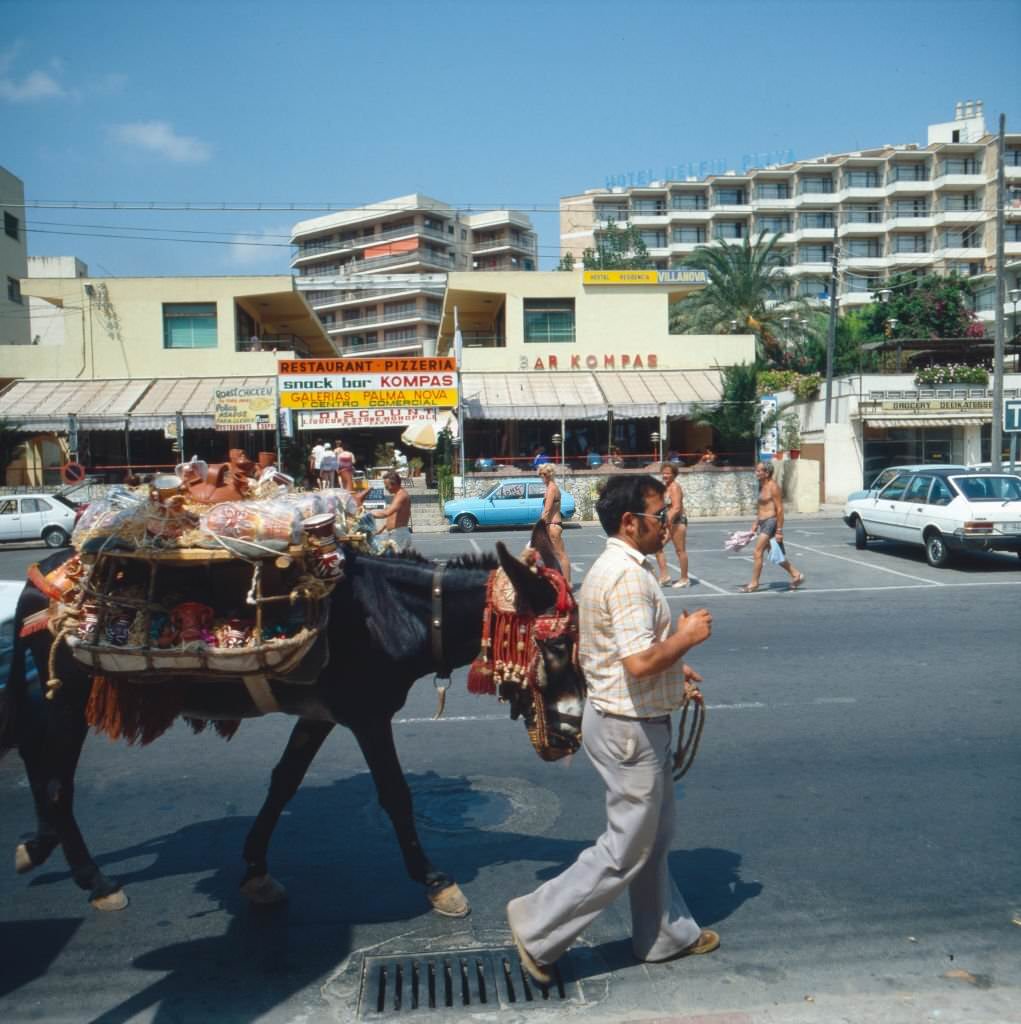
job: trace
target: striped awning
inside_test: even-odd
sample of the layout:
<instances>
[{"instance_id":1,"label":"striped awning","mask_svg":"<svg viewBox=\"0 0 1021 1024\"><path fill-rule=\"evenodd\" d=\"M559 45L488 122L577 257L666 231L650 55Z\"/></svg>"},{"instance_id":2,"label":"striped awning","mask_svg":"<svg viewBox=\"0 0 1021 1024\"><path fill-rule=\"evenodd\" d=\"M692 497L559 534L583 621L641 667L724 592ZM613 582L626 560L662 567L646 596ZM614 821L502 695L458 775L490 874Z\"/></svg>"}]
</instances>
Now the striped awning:
<instances>
[{"instance_id":1,"label":"striped awning","mask_svg":"<svg viewBox=\"0 0 1021 1024\"><path fill-rule=\"evenodd\" d=\"M617 419L656 417L662 413L667 416L687 415L695 404L718 402L721 396L721 372L716 370L673 370L657 371L644 370L604 373L598 374L598 383Z\"/></svg>"},{"instance_id":2,"label":"striped awning","mask_svg":"<svg viewBox=\"0 0 1021 1024\"><path fill-rule=\"evenodd\" d=\"M884 417L875 418L870 416L865 418L865 422L872 427L888 428L905 427L911 428L916 427L976 426L980 426L989 423L991 419L972 416L966 417Z\"/></svg>"},{"instance_id":3,"label":"striped awning","mask_svg":"<svg viewBox=\"0 0 1021 1024\"><path fill-rule=\"evenodd\" d=\"M181 378L154 381L151 386L132 411L132 429L162 429L175 422L178 412L184 416L185 429L213 428L216 390L255 387L263 388L274 384L276 378L269 376L251 377Z\"/></svg>"},{"instance_id":4,"label":"striped awning","mask_svg":"<svg viewBox=\"0 0 1021 1024\"><path fill-rule=\"evenodd\" d=\"M0 396L0 417L21 425L21 429L28 431L67 431L69 415L76 415L79 428L90 430L121 430L126 427L132 408L150 385L151 379L146 378L137 380L69 380L15 381Z\"/></svg>"},{"instance_id":5,"label":"striped awning","mask_svg":"<svg viewBox=\"0 0 1021 1024\"><path fill-rule=\"evenodd\" d=\"M597 372L526 371L506 373L465 373L461 381L466 419L545 420L601 420L611 409L616 419L632 419L687 415L695 404L719 401L721 394L721 373L715 370L638 370Z\"/></svg>"},{"instance_id":6,"label":"striped awning","mask_svg":"<svg viewBox=\"0 0 1021 1024\"><path fill-rule=\"evenodd\" d=\"M466 373L462 375L462 395L467 419L545 420L569 419L574 420L602 419L606 417L607 405L592 373L523 371L507 373Z\"/></svg>"}]
</instances>

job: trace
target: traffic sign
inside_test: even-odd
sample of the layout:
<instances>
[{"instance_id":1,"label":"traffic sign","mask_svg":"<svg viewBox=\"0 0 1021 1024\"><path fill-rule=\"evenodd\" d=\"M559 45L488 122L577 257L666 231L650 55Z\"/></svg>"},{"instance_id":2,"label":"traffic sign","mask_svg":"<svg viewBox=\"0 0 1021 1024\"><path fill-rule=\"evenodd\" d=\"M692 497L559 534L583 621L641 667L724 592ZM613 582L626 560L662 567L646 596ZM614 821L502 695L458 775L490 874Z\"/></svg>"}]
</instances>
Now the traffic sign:
<instances>
[{"instance_id":1,"label":"traffic sign","mask_svg":"<svg viewBox=\"0 0 1021 1024\"><path fill-rule=\"evenodd\" d=\"M86 474L83 466L76 462L67 462L61 469L61 474L62 478L66 484L72 484L80 482L84 479Z\"/></svg>"},{"instance_id":2,"label":"traffic sign","mask_svg":"<svg viewBox=\"0 0 1021 1024\"><path fill-rule=\"evenodd\" d=\"M1003 432L1021 432L1021 399L1004 399L1003 416Z\"/></svg>"}]
</instances>

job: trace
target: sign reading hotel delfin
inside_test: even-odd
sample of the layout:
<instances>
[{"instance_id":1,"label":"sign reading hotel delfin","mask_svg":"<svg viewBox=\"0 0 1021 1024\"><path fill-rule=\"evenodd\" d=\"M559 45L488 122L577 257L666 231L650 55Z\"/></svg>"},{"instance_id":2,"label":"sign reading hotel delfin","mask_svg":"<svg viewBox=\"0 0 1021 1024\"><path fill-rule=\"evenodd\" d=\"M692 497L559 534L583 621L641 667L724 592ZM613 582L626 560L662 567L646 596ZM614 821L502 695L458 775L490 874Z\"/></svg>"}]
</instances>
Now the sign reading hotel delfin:
<instances>
[{"instance_id":1,"label":"sign reading hotel delfin","mask_svg":"<svg viewBox=\"0 0 1021 1024\"><path fill-rule=\"evenodd\" d=\"M406 424L444 408L457 406L457 381L455 360L451 357L394 357L390 358L278 360L278 392L281 407L299 411L299 427L309 429L319 426L386 426Z\"/></svg>"}]
</instances>

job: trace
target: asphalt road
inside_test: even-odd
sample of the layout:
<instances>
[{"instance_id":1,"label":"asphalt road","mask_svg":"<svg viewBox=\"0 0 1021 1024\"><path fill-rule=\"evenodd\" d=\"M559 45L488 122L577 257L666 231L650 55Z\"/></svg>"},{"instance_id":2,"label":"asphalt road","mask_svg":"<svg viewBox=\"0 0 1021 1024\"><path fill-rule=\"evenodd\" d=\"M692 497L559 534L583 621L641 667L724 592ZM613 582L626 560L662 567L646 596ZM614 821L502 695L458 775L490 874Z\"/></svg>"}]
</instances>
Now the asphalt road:
<instances>
[{"instance_id":1,"label":"asphalt road","mask_svg":"<svg viewBox=\"0 0 1021 1024\"><path fill-rule=\"evenodd\" d=\"M840 520L808 517L788 521L788 552L808 581L791 593L780 570L767 566L759 594L738 594L750 571L747 554L725 553L721 542L737 523L695 522L689 532L693 589L666 592L673 609L710 607L715 633L689 660L704 674L709 711L699 758L678 790L679 822L670 867L700 921L721 931L723 946L711 956L645 968L630 959L626 902L606 912L568 956L566 998L502 1011L500 1022L567 1019L754 1024L763 1021L1021 1021L1021 772L1018 617L1021 559L988 555L932 570L917 550L877 544L860 553ZM431 721L435 699L428 679L417 684L396 723L397 744L415 797L422 838L434 861L456 875L473 905L472 916L456 922L431 914L419 889L409 881L356 744L342 729L331 737L277 830L270 865L291 896L281 908L253 911L238 896L241 844L290 727L279 716L246 723L231 743L177 728L146 750L90 739L78 773L78 818L103 869L122 880L133 902L124 913L97 914L70 880L59 854L32 875L0 874L0 1020L342 1022L356 1019L362 957L507 946L504 902L556 873L596 836L604 821L598 779L582 754L569 764L543 765L498 703L466 694L463 671L455 675L443 721ZM0 847L10 851L33 822L19 759L0 761ZM520 549L527 534L419 535L422 552L438 558L491 547L499 537ZM564 537L579 579L603 546L597 527L570 528ZM15 577L45 549L0 552L0 577ZM377 1019L465 1020L470 1013L420 1010Z\"/></svg>"}]
</instances>

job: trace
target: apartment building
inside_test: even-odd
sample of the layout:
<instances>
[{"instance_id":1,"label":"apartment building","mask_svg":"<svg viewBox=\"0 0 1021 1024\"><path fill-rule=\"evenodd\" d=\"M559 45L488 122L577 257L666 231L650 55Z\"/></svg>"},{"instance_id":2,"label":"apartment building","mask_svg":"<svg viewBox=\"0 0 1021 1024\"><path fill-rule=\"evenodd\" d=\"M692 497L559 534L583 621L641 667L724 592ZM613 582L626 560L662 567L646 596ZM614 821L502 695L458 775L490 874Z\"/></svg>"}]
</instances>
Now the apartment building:
<instances>
[{"instance_id":1,"label":"apartment building","mask_svg":"<svg viewBox=\"0 0 1021 1024\"><path fill-rule=\"evenodd\" d=\"M0 309L0 345L28 345L31 340L28 306L21 294L21 281L27 274L27 249L24 227L24 188L22 180L0 166L0 204L3 220L3 227L0 233Z\"/></svg>"},{"instance_id":2,"label":"apartment building","mask_svg":"<svg viewBox=\"0 0 1021 1024\"><path fill-rule=\"evenodd\" d=\"M872 302L872 293L894 274L940 272L976 276L991 270L996 248L997 135L987 130L981 101L958 103L953 121L928 126L927 144L890 145L748 170L677 181L655 181L643 186L593 189L560 200L561 250L579 257L585 248L594 247L607 224L631 223L638 228L658 269L677 268L697 248L720 238L730 242L775 233L790 276L773 294L778 303L797 297L813 299L827 294L835 241L838 248L839 300L844 308ZM1006 135L1006 252L1008 260L1021 258L1021 133ZM979 313L992 320L991 310Z\"/></svg>"},{"instance_id":3,"label":"apartment building","mask_svg":"<svg viewBox=\"0 0 1021 1024\"><path fill-rule=\"evenodd\" d=\"M527 214L508 210L469 214L418 192L367 206L296 223L291 232L295 249L291 264L298 277L298 283L342 355L398 354L415 355L435 346L447 272L537 270L537 237ZM342 277L343 287L304 288L302 278L325 279Z\"/></svg>"}]
</instances>

